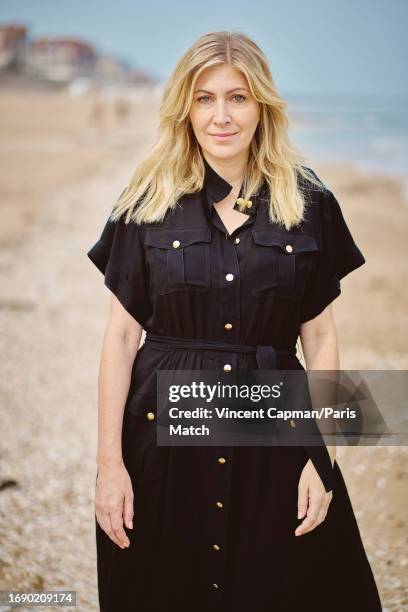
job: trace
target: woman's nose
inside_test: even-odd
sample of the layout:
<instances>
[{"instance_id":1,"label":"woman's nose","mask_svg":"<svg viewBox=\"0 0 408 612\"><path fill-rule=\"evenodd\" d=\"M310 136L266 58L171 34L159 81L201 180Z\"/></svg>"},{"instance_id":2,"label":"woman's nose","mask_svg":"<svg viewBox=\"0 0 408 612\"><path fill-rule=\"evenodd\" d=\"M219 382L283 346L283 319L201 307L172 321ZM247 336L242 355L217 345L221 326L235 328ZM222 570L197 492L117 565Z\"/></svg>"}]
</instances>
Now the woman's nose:
<instances>
[{"instance_id":1,"label":"woman's nose","mask_svg":"<svg viewBox=\"0 0 408 612\"><path fill-rule=\"evenodd\" d=\"M214 119L214 123L218 124L222 124L230 122L230 117L228 111L228 110L224 101L221 101L217 103L215 111Z\"/></svg>"}]
</instances>

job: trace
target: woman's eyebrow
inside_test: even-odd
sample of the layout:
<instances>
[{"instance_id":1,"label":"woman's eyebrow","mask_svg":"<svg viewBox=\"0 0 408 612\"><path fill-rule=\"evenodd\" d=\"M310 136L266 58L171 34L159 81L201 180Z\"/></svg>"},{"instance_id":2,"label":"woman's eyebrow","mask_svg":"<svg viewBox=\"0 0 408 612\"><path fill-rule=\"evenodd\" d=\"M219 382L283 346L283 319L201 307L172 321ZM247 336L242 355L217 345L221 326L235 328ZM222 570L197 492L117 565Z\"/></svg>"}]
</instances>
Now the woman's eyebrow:
<instances>
[{"instance_id":1,"label":"woman's eyebrow","mask_svg":"<svg viewBox=\"0 0 408 612\"><path fill-rule=\"evenodd\" d=\"M247 88L243 87L237 87L235 88L230 90L224 93L228 94L234 92L232 91L243 90L249 92L249 91ZM214 94L211 91L203 89L198 89L194 91L194 93L201 92L209 93L210 94Z\"/></svg>"}]
</instances>

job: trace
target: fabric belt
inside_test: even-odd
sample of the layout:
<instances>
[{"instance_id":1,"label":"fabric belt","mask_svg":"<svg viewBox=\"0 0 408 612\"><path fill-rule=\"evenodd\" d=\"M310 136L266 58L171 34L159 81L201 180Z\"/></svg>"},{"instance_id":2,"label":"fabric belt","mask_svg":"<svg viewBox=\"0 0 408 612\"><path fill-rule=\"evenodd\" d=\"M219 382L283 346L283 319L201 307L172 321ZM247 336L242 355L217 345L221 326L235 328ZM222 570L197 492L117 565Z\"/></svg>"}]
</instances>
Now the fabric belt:
<instances>
[{"instance_id":1,"label":"fabric belt","mask_svg":"<svg viewBox=\"0 0 408 612\"><path fill-rule=\"evenodd\" d=\"M165 350L182 349L210 350L217 351L251 353L255 353L257 363L259 370L271 370L278 369L279 365L279 356L284 355L291 355L296 357L296 348L275 349L272 345L252 345L225 343L217 341L194 338L186 338L156 334L147 331L146 335L145 342L154 346L159 346Z\"/></svg>"},{"instance_id":2,"label":"fabric belt","mask_svg":"<svg viewBox=\"0 0 408 612\"><path fill-rule=\"evenodd\" d=\"M191 349L249 353L254 351L259 370L271 370L278 369L279 365L279 356L284 355L291 355L296 357L296 348L275 349L272 345L252 345L225 343L216 341L193 338L185 338L174 336L168 336L147 332L145 342L154 346L158 346L165 350L182 349ZM327 449L323 446L304 446L308 456L312 461L322 480L326 490L329 491L333 489L334 483L333 470Z\"/></svg>"}]
</instances>

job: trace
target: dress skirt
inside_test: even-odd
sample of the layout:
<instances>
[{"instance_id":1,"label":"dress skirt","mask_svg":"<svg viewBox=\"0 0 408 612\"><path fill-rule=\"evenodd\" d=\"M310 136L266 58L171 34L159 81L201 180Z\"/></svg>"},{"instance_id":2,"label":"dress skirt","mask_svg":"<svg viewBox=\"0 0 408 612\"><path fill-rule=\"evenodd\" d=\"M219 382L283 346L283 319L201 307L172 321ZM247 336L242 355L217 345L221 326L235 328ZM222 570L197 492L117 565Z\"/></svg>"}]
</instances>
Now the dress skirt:
<instances>
[{"instance_id":1,"label":"dress skirt","mask_svg":"<svg viewBox=\"0 0 408 612\"><path fill-rule=\"evenodd\" d=\"M295 446L240 446L230 447L198 446L157 446L156 425L141 413L132 414L129 402L124 414L122 440L123 459L132 481L134 496L133 530L124 527L130 541L130 548L122 549L112 542L96 521L97 564L100 606L101 612L275 612L279 611L342 612L376 612L382 609L375 581L367 558L342 474L336 461L333 472L333 497L324 522L303 536L294 536L295 529L303 521L297 518L297 491L300 475L308 459L304 448ZM208 367L196 356L186 368Z\"/></svg>"}]
</instances>

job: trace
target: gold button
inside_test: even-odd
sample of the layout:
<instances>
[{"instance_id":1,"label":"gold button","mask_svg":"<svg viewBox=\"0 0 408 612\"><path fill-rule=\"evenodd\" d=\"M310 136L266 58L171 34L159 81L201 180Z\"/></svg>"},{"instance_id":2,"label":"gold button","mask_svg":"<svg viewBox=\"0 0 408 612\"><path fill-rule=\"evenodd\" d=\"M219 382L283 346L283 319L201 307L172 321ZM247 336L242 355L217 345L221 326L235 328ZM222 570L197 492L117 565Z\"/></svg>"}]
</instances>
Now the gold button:
<instances>
[{"instance_id":1,"label":"gold button","mask_svg":"<svg viewBox=\"0 0 408 612\"><path fill-rule=\"evenodd\" d=\"M292 246L288 244L287 246L286 244L286 248L285 246L287 252L292 252L293 250Z\"/></svg>"},{"instance_id":2,"label":"gold button","mask_svg":"<svg viewBox=\"0 0 408 612\"><path fill-rule=\"evenodd\" d=\"M213 583L212 586L216 589L220 588L218 587L220 586L216 583Z\"/></svg>"},{"instance_id":3,"label":"gold button","mask_svg":"<svg viewBox=\"0 0 408 612\"><path fill-rule=\"evenodd\" d=\"M232 370L232 366L229 364L225 364L223 368L224 370L224 371L228 372Z\"/></svg>"},{"instance_id":4,"label":"gold button","mask_svg":"<svg viewBox=\"0 0 408 612\"><path fill-rule=\"evenodd\" d=\"M225 277L227 281L232 281L234 279L234 275L232 273L228 273Z\"/></svg>"},{"instance_id":5,"label":"gold button","mask_svg":"<svg viewBox=\"0 0 408 612\"><path fill-rule=\"evenodd\" d=\"M220 464L224 464L226 463L226 459L224 457L220 457L219 456L218 461Z\"/></svg>"},{"instance_id":6,"label":"gold button","mask_svg":"<svg viewBox=\"0 0 408 612\"><path fill-rule=\"evenodd\" d=\"M232 325L231 323L226 323L224 326L226 330L231 330L233 326Z\"/></svg>"},{"instance_id":7,"label":"gold button","mask_svg":"<svg viewBox=\"0 0 408 612\"><path fill-rule=\"evenodd\" d=\"M251 208L252 206L252 201L248 200L250 201L248 201L246 206L248 207L246 208Z\"/></svg>"},{"instance_id":8,"label":"gold button","mask_svg":"<svg viewBox=\"0 0 408 612\"><path fill-rule=\"evenodd\" d=\"M291 419L290 422L291 427L294 427L292 428L296 427L295 423L293 419Z\"/></svg>"},{"instance_id":9,"label":"gold button","mask_svg":"<svg viewBox=\"0 0 408 612\"><path fill-rule=\"evenodd\" d=\"M172 244L172 245L174 248L178 248L180 245L180 241L176 240L174 240Z\"/></svg>"},{"instance_id":10,"label":"gold button","mask_svg":"<svg viewBox=\"0 0 408 612\"><path fill-rule=\"evenodd\" d=\"M218 551L220 550L220 546L216 544L214 544L213 547L214 550Z\"/></svg>"},{"instance_id":11,"label":"gold button","mask_svg":"<svg viewBox=\"0 0 408 612\"><path fill-rule=\"evenodd\" d=\"M154 420L155 416L156 415L152 412L148 412L147 415L148 420Z\"/></svg>"},{"instance_id":12,"label":"gold button","mask_svg":"<svg viewBox=\"0 0 408 612\"><path fill-rule=\"evenodd\" d=\"M237 237L234 239L234 243L236 244L239 244L240 243L240 239L241 238Z\"/></svg>"},{"instance_id":13,"label":"gold button","mask_svg":"<svg viewBox=\"0 0 408 612\"><path fill-rule=\"evenodd\" d=\"M223 504L219 501L217 501L216 504L218 508L223 508Z\"/></svg>"}]
</instances>

